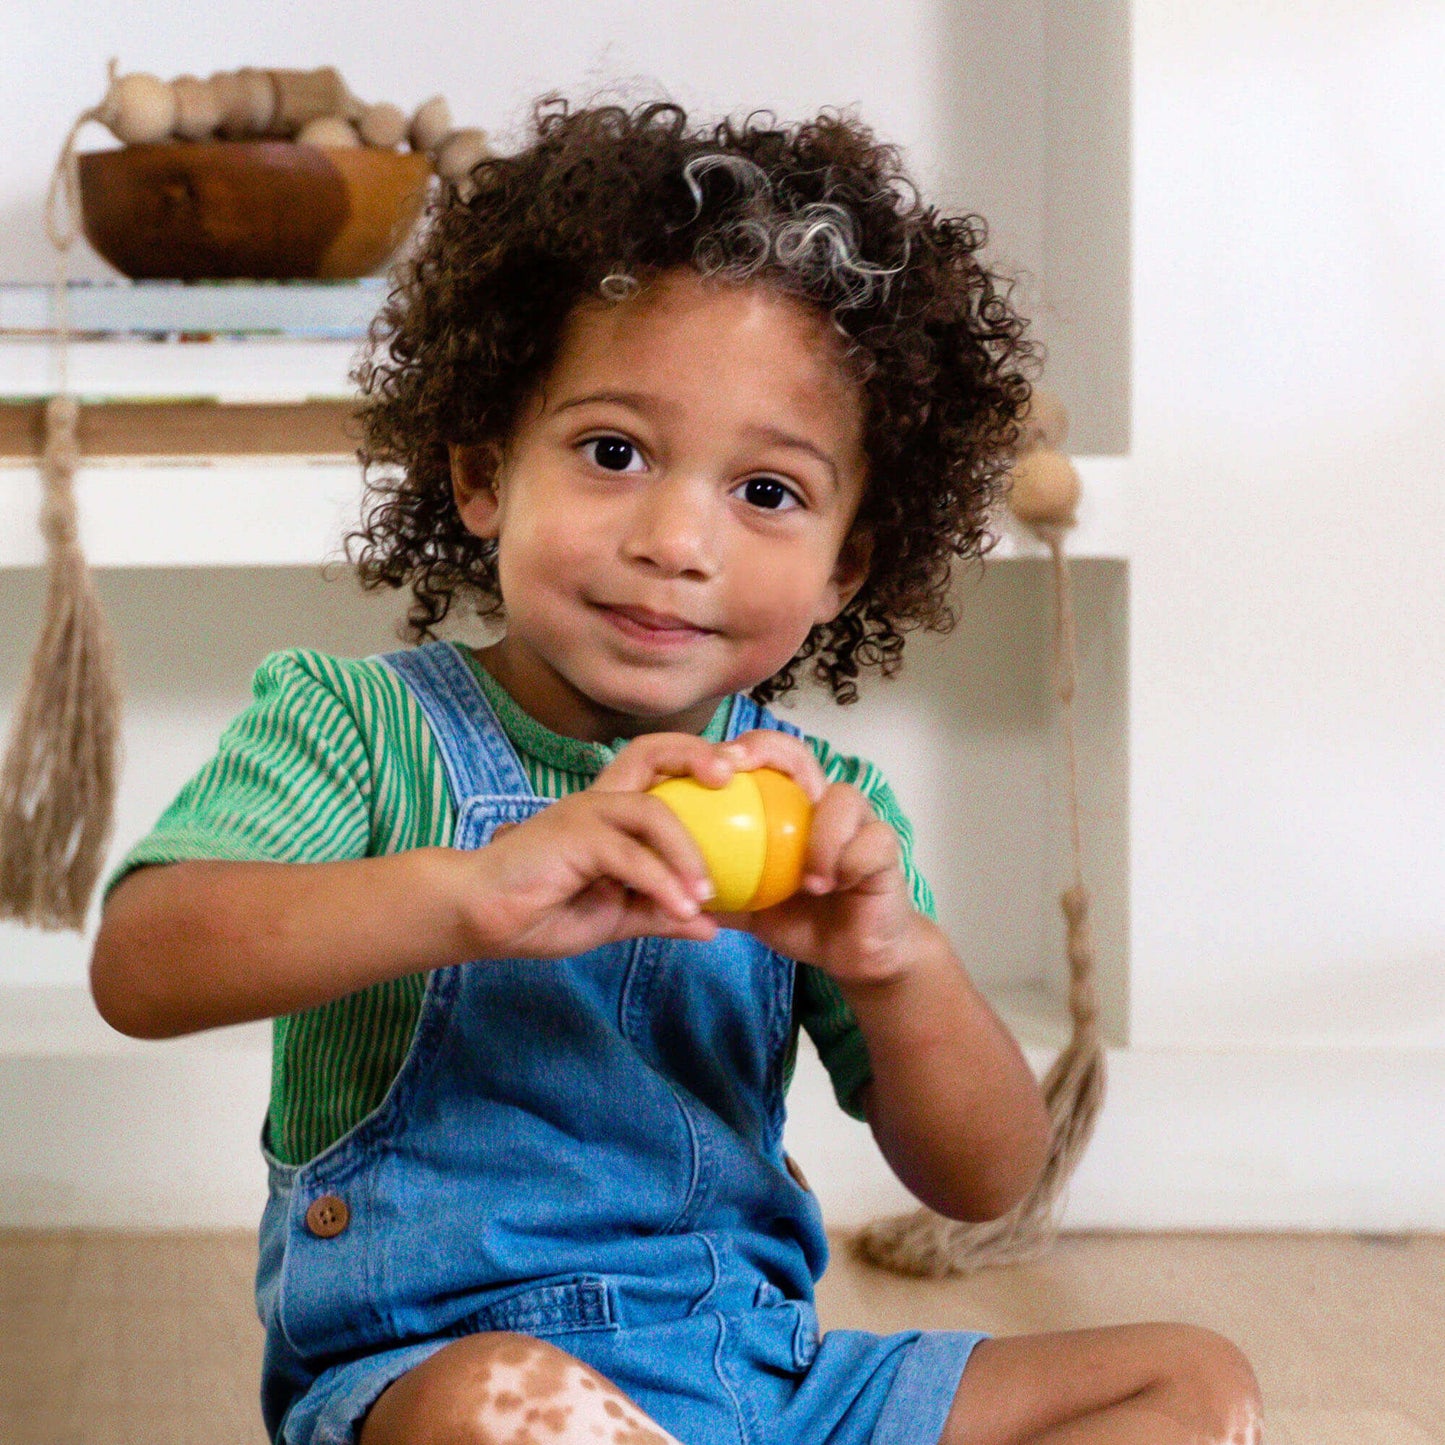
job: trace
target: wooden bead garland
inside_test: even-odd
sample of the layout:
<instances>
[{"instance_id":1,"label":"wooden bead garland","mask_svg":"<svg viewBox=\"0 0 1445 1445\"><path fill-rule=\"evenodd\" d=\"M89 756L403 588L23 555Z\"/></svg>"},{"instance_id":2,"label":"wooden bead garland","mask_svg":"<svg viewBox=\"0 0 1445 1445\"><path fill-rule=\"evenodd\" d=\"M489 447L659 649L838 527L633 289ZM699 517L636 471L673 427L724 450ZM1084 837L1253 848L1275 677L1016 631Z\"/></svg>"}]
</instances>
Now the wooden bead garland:
<instances>
[{"instance_id":1,"label":"wooden bead garland","mask_svg":"<svg viewBox=\"0 0 1445 1445\"><path fill-rule=\"evenodd\" d=\"M205 80L186 74L169 83L144 72L113 76L106 97L86 118L98 119L126 144L156 143L174 139L201 142L218 136L230 140L275 138L328 147L366 146L391 150L403 144L430 157L438 174L467 198L472 169L490 154L485 131L471 127L456 128L446 99L437 95L422 103L410 117L389 101L366 104L353 95L334 66L308 71L247 68L215 73Z\"/></svg>"},{"instance_id":2,"label":"wooden bead garland","mask_svg":"<svg viewBox=\"0 0 1445 1445\"><path fill-rule=\"evenodd\" d=\"M1064 1190L1090 1140L1106 1091L1107 1062L1099 1025L1096 987L1097 965L1090 921L1091 897L1084 883L1078 752L1073 709L1079 680L1072 589L1063 539L1074 518L1080 490L1077 472L1060 449L1067 434L1067 413L1057 397L1036 387L1021 425L1007 503L1014 515L1049 547L1054 573L1055 690L1062 710L1067 753L1072 881L1058 899L1064 916L1071 1036L1040 1082L1053 1128L1050 1149L1042 1174L1024 1199L1001 1218L982 1223L960 1223L923 1209L908 1215L874 1221L857 1236L856 1249L872 1263L906 1274L936 1276L967 1274L984 1267L1034 1259L1051 1245L1057 1229L1056 1215Z\"/></svg>"}]
</instances>

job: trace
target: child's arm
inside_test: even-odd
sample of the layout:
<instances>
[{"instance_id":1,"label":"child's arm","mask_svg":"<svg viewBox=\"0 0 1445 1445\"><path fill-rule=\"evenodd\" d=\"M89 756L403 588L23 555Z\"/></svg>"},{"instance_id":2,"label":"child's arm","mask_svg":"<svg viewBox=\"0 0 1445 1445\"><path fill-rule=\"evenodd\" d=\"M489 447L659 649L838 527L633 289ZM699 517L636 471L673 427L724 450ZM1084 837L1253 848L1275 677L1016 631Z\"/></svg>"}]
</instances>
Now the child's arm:
<instances>
[{"instance_id":1,"label":"child's arm","mask_svg":"<svg viewBox=\"0 0 1445 1445\"><path fill-rule=\"evenodd\" d=\"M841 987L866 1038L874 1078L861 1092L862 1104L879 1146L901 1180L926 1204L948 1217L971 1220L996 1219L1022 1200L1043 1168L1050 1142L1050 1124L1042 1095L1017 1044L971 982L941 928L917 914L920 935L903 968L889 983Z\"/></svg>"},{"instance_id":2,"label":"child's arm","mask_svg":"<svg viewBox=\"0 0 1445 1445\"><path fill-rule=\"evenodd\" d=\"M1019 1048L972 983L940 927L914 909L900 863L898 837L855 788L834 783L816 804L803 891L772 910L738 921L780 952L824 971L834 979L855 1014L867 1044L873 1079L860 1096L879 1146L900 1178L925 1204L950 1217L981 1220L1003 1214L1024 1196L1042 1169L1050 1139L1050 1124L1039 1089Z\"/></svg>"},{"instance_id":3,"label":"child's arm","mask_svg":"<svg viewBox=\"0 0 1445 1445\"><path fill-rule=\"evenodd\" d=\"M731 751L684 734L655 734L635 741L587 790L555 803L472 852L426 847L382 857L318 863L180 862L141 868L118 884L106 904L92 959L91 986L99 1011L115 1028L140 1037L163 1037L297 1011L339 998L375 983L449 964L493 957L564 957L623 938L649 934L708 940L718 925L698 909L708 890L705 865L693 841L664 804L638 791L664 776L687 773L718 787L730 778L739 760ZM810 757L797 765L811 778L817 767Z\"/></svg>"}]
</instances>

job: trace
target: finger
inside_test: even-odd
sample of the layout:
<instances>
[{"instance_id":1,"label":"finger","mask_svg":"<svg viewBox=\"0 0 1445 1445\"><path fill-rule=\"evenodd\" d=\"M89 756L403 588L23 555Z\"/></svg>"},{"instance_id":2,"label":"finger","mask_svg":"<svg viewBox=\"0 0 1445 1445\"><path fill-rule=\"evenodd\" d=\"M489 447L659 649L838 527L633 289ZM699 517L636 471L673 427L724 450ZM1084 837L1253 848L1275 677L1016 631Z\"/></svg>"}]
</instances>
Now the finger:
<instances>
[{"instance_id":1,"label":"finger","mask_svg":"<svg viewBox=\"0 0 1445 1445\"><path fill-rule=\"evenodd\" d=\"M595 790L605 792L641 792L667 777L692 776L709 787L723 787L738 769L735 759L720 745L691 734L675 733L655 733L634 739L598 776L591 786Z\"/></svg>"},{"instance_id":2,"label":"finger","mask_svg":"<svg viewBox=\"0 0 1445 1445\"><path fill-rule=\"evenodd\" d=\"M879 819L875 818L856 833L843 850L835 869L835 885L837 889L864 892L883 887L901 867L900 853L896 835L891 827Z\"/></svg>"},{"instance_id":3,"label":"finger","mask_svg":"<svg viewBox=\"0 0 1445 1445\"><path fill-rule=\"evenodd\" d=\"M801 887L808 892L818 894L829 892L837 886L836 875L838 863L845 849L857 833L876 817L867 801L857 789L845 784L835 783L828 787L814 807Z\"/></svg>"},{"instance_id":4,"label":"finger","mask_svg":"<svg viewBox=\"0 0 1445 1445\"><path fill-rule=\"evenodd\" d=\"M711 914L701 913L690 919L680 919L656 907L650 900L637 896L630 896L624 904L618 935L619 939L643 936L655 936L699 942L710 942L715 938L720 926Z\"/></svg>"},{"instance_id":5,"label":"finger","mask_svg":"<svg viewBox=\"0 0 1445 1445\"><path fill-rule=\"evenodd\" d=\"M758 729L741 734L731 742L723 746L722 751L734 759L738 770L749 770L762 767L772 768L793 778L816 804L828 787L826 777L811 747L800 738L772 729Z\"/></svg>"},{"instance_id":6,"label":"finger","mask_svg":"<svg viewBox=\"0 0 1445 1445\"><path fill-rule=\"evenodd\" d=\"M593 856L596 869L631 892L649 900L672 920L692 920L698 916L701 902L694 881L681 875L644 842L619 829L610 829L602 832L594 843Z\"/></svg>"},{"instance_id":7,"label":"finger","mask_svg":"<svg viewBox=\"0 0 1445 1445\"><path fill-rule=\"evenodd\" d=\"M704 900L712 898L715 892L709 867L699 844L675 812L658 798L640 793L602 795L597 802L609 824L624 831L654 851L684 880L697 898Z\"/></svg>"}]
</instances>

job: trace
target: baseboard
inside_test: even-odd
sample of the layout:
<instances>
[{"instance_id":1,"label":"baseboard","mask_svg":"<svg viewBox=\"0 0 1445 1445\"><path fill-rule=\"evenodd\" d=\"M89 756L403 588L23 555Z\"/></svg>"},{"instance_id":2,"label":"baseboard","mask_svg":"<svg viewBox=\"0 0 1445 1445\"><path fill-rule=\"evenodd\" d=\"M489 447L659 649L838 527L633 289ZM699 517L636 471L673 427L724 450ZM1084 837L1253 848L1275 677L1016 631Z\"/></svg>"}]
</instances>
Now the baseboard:
<instances>
[{"instance_id":1,"label":"baseboard","mask_svg":"<svg viewBox=\"0 0 1445 1445\"><path fill-rule=\"evenodd\" d=\"M1109 1096L1094 1139L1069 1192L1064 1224L1078 1229L1442 1231L1445 1219L1445 1050L1363 1049L1199 1051L1111 1050ZM252 1228L258 1218L266 1187L257 1139L268 1096L269 1055L263 1026L166 1044L135 1044L100 1032L59 1025L27 1050L0 1048L0 1227ZM791 1096L788 1145L817 1191L830 1224L844 1229L912 1204L881 1158L866 1128L840 1114L815 1055L805 1047Z\"/></svg>"}]
</instances>

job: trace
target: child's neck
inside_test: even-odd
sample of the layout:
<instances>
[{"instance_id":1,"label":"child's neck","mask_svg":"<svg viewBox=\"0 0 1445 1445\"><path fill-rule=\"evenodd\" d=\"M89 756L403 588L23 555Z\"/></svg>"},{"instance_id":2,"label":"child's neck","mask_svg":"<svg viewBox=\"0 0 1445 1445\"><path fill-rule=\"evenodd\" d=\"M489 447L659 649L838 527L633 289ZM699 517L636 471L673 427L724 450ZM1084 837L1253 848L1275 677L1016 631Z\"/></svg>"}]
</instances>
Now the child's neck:
<instances>
[{"instance_id":1,"label":"child's neck","mask_svg":"<svg viewBox=\"0 0 1445 1445\"><path fill-rule=\"evenodd\" d=\"M478 661L524 712L551 731L566 737L607 744L653 732L684 732L701 735L716 712L719 698L706 699L682 712L664 717L642 717L604 707L533 658L525 649L509 646L506 636L492 645L472 650Z\"/></svg>"}]
</instances>

